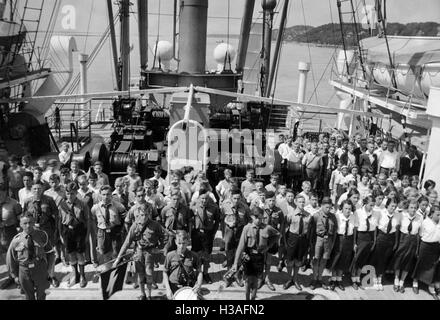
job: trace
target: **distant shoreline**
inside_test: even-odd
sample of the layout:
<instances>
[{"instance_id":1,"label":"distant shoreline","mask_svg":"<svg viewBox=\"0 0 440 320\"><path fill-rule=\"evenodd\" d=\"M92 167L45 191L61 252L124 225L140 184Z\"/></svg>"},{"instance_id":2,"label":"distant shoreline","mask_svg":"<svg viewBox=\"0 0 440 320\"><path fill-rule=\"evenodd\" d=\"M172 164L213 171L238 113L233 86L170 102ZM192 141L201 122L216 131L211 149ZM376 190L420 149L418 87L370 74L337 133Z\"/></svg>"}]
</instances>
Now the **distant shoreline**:
<instances>
[{"instance_id":1,"label":"distant shoreline","mask_svg":"<svg viewBox=\"0 0 440 320\"><path fill-rule=\"evenodd\" d=\"M333 48L337 48L341 46L339 45L329 44L325 44L312 42L306 43L308 42L301 42L293 40L285 40L282 42L287 43L292 43L297 44L303 46L309 45L314 47ZM207 37L210 38L225 39L229 36L228 35L222 34L208 34ZM237 39L241 36L237 34L229 35L230 40L231 39Z\"/></svg>"}]
</instances>

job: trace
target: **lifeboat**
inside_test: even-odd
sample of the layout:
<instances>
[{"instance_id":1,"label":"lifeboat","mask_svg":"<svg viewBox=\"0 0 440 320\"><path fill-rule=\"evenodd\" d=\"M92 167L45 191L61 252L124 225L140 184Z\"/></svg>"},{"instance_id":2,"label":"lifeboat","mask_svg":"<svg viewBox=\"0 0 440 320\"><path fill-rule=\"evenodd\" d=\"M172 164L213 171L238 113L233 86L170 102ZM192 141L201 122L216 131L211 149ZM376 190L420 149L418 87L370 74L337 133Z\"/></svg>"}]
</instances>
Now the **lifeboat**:
<instances>
[{"instance_id":1,"label":"lifeboat","mask_svg":"<svg viewBox=\"0 0 440 320\"><path fill-rule=\"evenodd\" d=\"M406 95L411 95L415 98L424 99L428 98L431 86L440 87L440 37L415 37L389 36L388 41L391 55L395 69L394 74L398 91ZM373 80L375 84L388 88L393 87L392 82L392 78L393 72L390 65L386 42L384 38L368 38L361 41L361 44L366 53L366 70L369 80Z\"/></svg>"}]
</instances>

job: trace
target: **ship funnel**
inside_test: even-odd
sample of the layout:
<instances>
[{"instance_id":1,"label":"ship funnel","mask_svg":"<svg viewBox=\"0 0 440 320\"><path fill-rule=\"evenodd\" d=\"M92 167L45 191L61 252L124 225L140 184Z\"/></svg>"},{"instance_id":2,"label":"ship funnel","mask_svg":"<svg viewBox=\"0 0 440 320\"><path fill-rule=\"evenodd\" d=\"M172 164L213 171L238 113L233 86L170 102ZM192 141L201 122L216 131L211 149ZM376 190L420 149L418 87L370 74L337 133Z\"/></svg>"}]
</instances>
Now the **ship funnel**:
<instances>
[{"instance_id":1,"label":"ship funnel","mask_svg":"<svg viewBox=\"0 0 440 320\"><path fill-rule=\"evenodd\" d=\"M208 0L180 0L179 49L179 73L200 74L204 74L206 70L206 48L207 28L208 6Z\"/></svg>"},{"instance_id":2,"label":"ship funnel","mask_svg":"<svg viewBox=\"0 0 440 320\"><path fill-rule=\"evenodd\" d=\"M236 50L232 45L225 43L220 43L214 50L213 54L214 58L217 63L217 72L222 72L226 70L230 70L230 66L234 60L236 56Z\"/></svg>"},{"instance_id":3,"label":"ship funnel","mask_svg":"<svg viewBox=\"0 0 440 320\"><path fill-rule=\"evenodd\" d=\"M170 62L173 58L173 46L170 42L166 41L159 41L155 47L154 48L154 52L156 52L158 58L161 65L161 69L165 71L169 71L170 69Z\"/></svg>"}]
</instances>

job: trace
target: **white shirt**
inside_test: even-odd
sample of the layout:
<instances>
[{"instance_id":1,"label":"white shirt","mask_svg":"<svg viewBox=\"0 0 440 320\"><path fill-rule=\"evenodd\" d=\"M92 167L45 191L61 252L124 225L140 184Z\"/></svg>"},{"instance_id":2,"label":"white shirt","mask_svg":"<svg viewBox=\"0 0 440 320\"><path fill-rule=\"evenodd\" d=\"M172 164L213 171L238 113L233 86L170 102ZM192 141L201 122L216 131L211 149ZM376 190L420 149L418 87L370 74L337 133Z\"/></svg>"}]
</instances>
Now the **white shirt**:
<instances>
[{"instance_id":1,"label":"white shirt","mask_svg":"<svg viewBox=\"0 0 440 320\"><path fill-rule=\"evenodd\" d=\"M279 151L280 155L283 159L287 159L290 149L290 147L285 143L281 143L278 148L278 153Z\"/></svg>"},{"instance_id":2,"label":"white shirt","mask_svg":"<svg viewBox=\"0 0 440 320\"><path fill-rule=\"evenodd\" d=\"M394 214L390 216L388 211L387 209L383 209L379 214L378 227L379 230L385 233L387 233L388 224L391 218L391 228L390 233L395 233L397 225L400 225L400 218L398 214L394 213Z\"/></svg>"},{"instance_id":3,"label":"white shirt","mask_svg":"<svg viewBox=\"0 0 440 320\"><path fill-rule=\"evenodd\" d=\"M342 155L342 154L346 152L345 149L341 148L338 148L335 152L335 153L338 157L339 159Z\"/></svg>"},{"instance_id":4,"label":"white shirt","mask_svg":"<svg viewBox=\"0 0 440 320\"><path fill-rule=\"evenodd\" d=\"M26 199L31 198L33 194L32 195L32 190L29 190L25 188L23 188L18 191L19 202L22 208L24 207L24 202L25 204Z\"/></svg>"},{"instance_id":5,"label":"white shirt","mask_svg":"<svg viewBox=\"0 0 440 320\"><path fill-rule=\"evenodd\" d=\"M356 222L356 226L358 227L358 231L365 232L365 231L374 231L376 228L378 224L378 219L377 214L374 214L372 210L369 214L366 212L364 207L355 211L357 221ZM366 221L367 217L369 217L370 226L371 227L367 230L367 226Z\"/></svg>"},{"instance_id":6,"label":"white shirt","mask_svg":"<svg viewBox=\"0 0 440 320\"><path fill-rule=\"evenodd\" d=\"M367 196L371 194L371 191L367 184L366 186L361 182L359 182L357 186L357 188L360 194L360 199L363 199L367 197Z\"/></svg>"},{"instance_id":7,"label":"white shirt","mask_svg":"<svg viewBox=\"0 0 440 320\"><path fill-rule=\"evenodd\" d=\"M431 218L427 218L423 221L421 229L421 240L425 242L430 243L440 242L440 224L435 224L432 220Z\"/></svg>"},{"instance_id":8,"label":"white shirt","mask_svg":"<svg viewBox=\"0 0 440 320\"><path fill-rule=\"evenodd\" d=\"M369 156L368 157L370 161L371 165L374 161L374 151L372 155L368 150L367 150L365 154Z\"/></svg>"},{"instance_id":9,"label":"white shirt","mask_svg":"<svg viewBox=\"0 0 440 320\"><path fill-rule=\"evenodd\" d=\"M320 210L319 204L316 208L314 208L310 205L312 204L308 204L308 205L304 207L304 210L308 212L311 216L313 216L319 212Z\"/></svg>"},{"instance_id":10,"label":"white shirt","mask_svg":"<svg viewBox=\"0 0 440 320\"><path fill-rule=\"evenodd\" d=\"M338 203L337 203L339 207L341 205L343 201L347 200L348 196L348 192L346 192L342 194L341 195L338 200Z\"/></svg>"},{"instance_id":11,"label":"white shirt","mask_svg":"<svg viewBox=\"0 0 440 320\"><path fill-rule=\"evenodd\" d=\"M392 169L396 167L397 163L397 159L399 155L397 151L391 152L387 150L385 151L383 151L381 155L382 160L380 164L380 166L386 169Z\"/></svg>"},{"instance_id":12,"label":"white shirt","mask_svg":"<svg viewBox=\"0 0 440 320\"><path fill-rule=\"evenodd\" d=\"M391 180L393 179L388 179L388 180L393 182L395 188L399 189L401 186L401 180L399 179L396 181Z\"/></svg>"},{"instance_id":13,"label":"white shirt","mask_svg":"<svg viewBox=\"0 0 440 320\"><path fill-rule=\"evenodd\" d=\"M381 148L378 149L373 152L373 154L376 154L378 158L379 160L379 158L383 152L384 150Z\"/></svg>"},{"instance_id":14,"label":"white shirt","mask_svg":"<svg viewBox=\"0 0 440 320\"><path fill-rule=\"evenodd\" d=\"M353 235L355 225L354 222L354 218L352 213L347 219L339 209L338 211L335 216L336 216L338 227L337 233L340 235L345 235L346 229L346 221L349 221L348 227L348 231L347 236L349 236Z\"/></svg>"},{"instance_id":15,"label":"white shirt","mask_svg":"<svg viewBox=\"0 0 440 320\"><path fill-rule=\"evenodd\" d=\"M65 164L70 160L72 153L71 151L64 152L66 151L61 151L58 156L60 161L63 164Z\"/></svg>"},{"instance_id":16,"label":"white shirt","mask_svg":"<svg viewBox=\"0 0 440 320\"><path fill-rule=\"evenodd\" d=\"M422 222L423 222L423 218L416 214L414 217L410 217L409 213L407 212L403 212L402 215L400 232L406 234L408 234L408 227L412 219L412 227L411 234L414 235L418 234L421 230Z\"/></svg>"},{"instance_id":17,"label":"white shirt","mask_svg":"<svg viewBox=\"0 0 440 320\"><path fill-rule=\"evenodd\" d=\"M425 212L422 212L420 208L416 211L416 215L418 215L423 219L421 220L425 219L425 217L429 215L429 208L426 208Z\"/></svg>"}]
</instances>

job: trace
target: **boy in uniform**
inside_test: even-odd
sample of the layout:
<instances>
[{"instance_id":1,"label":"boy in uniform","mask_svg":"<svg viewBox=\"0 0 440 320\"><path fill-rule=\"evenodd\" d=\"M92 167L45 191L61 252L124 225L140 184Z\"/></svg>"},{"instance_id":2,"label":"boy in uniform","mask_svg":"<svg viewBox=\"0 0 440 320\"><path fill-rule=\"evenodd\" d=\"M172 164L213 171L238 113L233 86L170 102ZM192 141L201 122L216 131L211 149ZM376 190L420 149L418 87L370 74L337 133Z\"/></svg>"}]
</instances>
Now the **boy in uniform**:
<instances>
[{"instance_id":1,"label":"boy in uniform","mask_svg":"<svg viewBox=\"0 0 440 320\"><path fill-rule=\"evenodd\" d=\"M212 281L208 273L210 256L213 246L214 239L220 223L220 210L216 205L209 202L209 196L206 189L200 189L200 194L197 203L193 208L194 220L194 228L191 235L192 243L192 251L198 253L203 267L203 278L206 283L211 284Z\"/></svg>"},{"instance_id":2,"label":"boy in uniform","mask_svg":"<svg viewBox=\"0 0 440 320\"><path fill-rule=\"evenodd\" d=\"M19 203L8 195L8 189L6 183L0 181L0 239L1 253L5 253L8 249L12 240L17 234L17 228L19 225L19 218L22 212L22 209ZM14 279L10 277L1 285L0 289L5 289L14 284Z\"/></svg>"},{"instance_id":3,"label":"boy in uniform","mask_svg":"<svg viewBox=\"0 0 440 320\"><path fill-rule=\"evenodd\" d=\"M60 207L60 228L61 238L66 250L73 273L69 281L71 286L79 282L81 288L86 287L87 283L84 270L86 261L85 258L86 242L89 232L89 222L88 220L90 215L88 206L77 197L77 192L78 188L76 183L72 182L66 186L66 200Z\"/></svg>"},{"instance_id":4,"label":"boy in uniform","mask_svg":"<svg viewBox=\"0 0 440 320\"><path fill-rule=\"evenodd\" d=\"M20 285L24 292L27 300L45 300L46 296L45 290L49 288L50 284L48 280L47 255L53 251L47 234L43 231L34 228L34 217L31 215L22 215L20 218L20 225L23 231L14 237L9 247L6 258L6 263L11 276L16 283Z\"/></svg>"},{"instance_id":5,"label":"boy in uniform","mask_svg":"<svg viewBox=\"0 0 440 320\"><path fill-rule=\"evenodd\" d=\"M251 214L252 222L246 225L243 229L238 246L236 251L234 263L232 269L236 271L240 260L244 263L244 273L246 280L246 300L255 300L258 287L258 280L262 278L264 274L265 257L268 250L270 248L278 242L280 234L276 229L264 223L264 211L258 207L253 209Z\"/></svg>"},{"instance_id":6,"label":"boy in uniform","mask_svg":"<svg viewBox=\"0 0 440 320\"><path fill-rule=\"evenodd\" d=\"M311 256L313 256L313 280L310 286L312 290L322 285L323 289L328 289L328 286L322 282L322 275L333 248L337 233L337 224L336 217L331 213L332 205L330 198L324 197L322 201L321 208L317 214L313 215L312 234L312 249Z\"/></svg>"},{"instance_id":7,"label":"boy in uniform","mask_svg":"<svg viewBox=\"0 0 440 320\"><path fill-rule=\"evenodd\" d=\"M135 266L138 277L141 293L139 300L151 300L151 292L153 288L154 280L153 281L154 267L154 251L165 243L167 238L167 232L160 224L152 219L151 205L145 202L138 204L138 211L135 217L135 221L130 228L128 234L114 263L115 268L119 263L126 251L134 241L136 245L135 254ZM148 296L145 291L145 283L147 286ZM140 194L141 190L136 193Z\"/></svg>"},{"instance_id":8,"label":"boy in uniform","mask_svg":"<svg viewBox=\"0 0 440 320\"><path fill-rule=\"evenodd\" d=\"M189 208L180 201L182 196L181 192L177 190L172 190L170 197L170 202L167 206L162 209L161 214L161 218L162 224L167 230L169 235L168 242L165 246L164 254L166 255L168 251L175 250L175 243L174 239L177 231L182 230L186 231L190 235L193 227L192 218L192 214Z\"/></svg>"},{"instance_id":9,"label":"boy in uniform","mask_svg":"<svg viewBox=\"0 0 440 320\"><path fill-rule=\"evenodd\" d=\"M226 264L224 264L224 267L231 268L234 261L234 253L236 249L241 236L242 231L245 225L247 225L250 220L250 212L249 208L240 201L241 197L241 193L240 190L233 190L231 198L223 204L221 208L222 212L222 217L224 218L225 228L224 237L226 256ZM231 283L226 284L230 285Z\"/></svg>"},{"instance_id":10,"label":"boy in uniform","mask_svg":"<svg viewBox=\"0 0 440 320\"><path fill-rule=\"evenodd\" d=\"M46 232L49 240L49 245L51 248L58 242L59 236L58 222L59 212L57 207L53 199L43 194L43 186L39 181L32 186L33 196L25 201L23 212L30 213L34 218L34 225L36 229ZM49 276L52 286L56 288L59 287L59 281L56 279L54 270L55 266L55 255L54 250L47 253L47 263Z\"/></svg>"},{"instance_id":11,"label":"boy in uniform","mask_svg":"<svg viewBox=\"0 0 440 320\"><path fill-rule=\"evenodd\" d=\"M292 278L284 284L285 291L293 285L295 285L296 290L301 291L302 289L301 285L298 283L297 278L299 269L304 263L308 253L310 244L310 233L312 229L312 222L313 224L312 216L304 210L305 202L305 198L300 194L298 194L295 199L296 208L289 212L285 220L284 229L285 234L284 238L286 250L286 255L288 275Z\"/></svg>"},{"instance_id":12,"label":"boy in uniform","mask_svg":"<svg viewBox=\"0 0 440 320\"><path fill-rule=\"evenodd\" d=\"M121 204L112 200L111 186L102 186L100 189L100 195L101 201L93 206L91 210L91 216L97 226L97 250L101 257L104 264L109 262L112 258L116 257L120 249L122 242L122 236L126 211L125 207ZM105 267L106 271L111 268L108 264Z\"/></svg>"},{"instance_id":13,"label":"boy in uniform","mask_svg":"<svg viewBox=\"0 0 440 320\"><path fill-rule=\"evenodd\" d=\"M266 201L264 209L264 216L263 223L272 227L280 233L284 223L284 216L282 210L276 206L276 197L274 191L268 191L266 194ZM275 291L275 288L271 282L269 278L270 269L271 265L274 260L274 255L278 252L279 262L279 268L282 268L284 263L283 247L278 243L274 243L273 246L269 247L266 255L265 274L266 278L264 280L267 286L271 291ZM259 285L259 289L263 284L263 279L261 279Z\"/></svg>"},{"instance_id":14,"label":"boy in uniform","mask_svg":"<svg viewBox=\"0 0 440 320\"><path fill-rule=\"evenodd\" d=\"M201 287L203 281L203 277L198 255L192 251L188 250L189 240L188 234L185 230L180 230L176 233L175 240L175 244L177 249L172 251L167 254L164 262L163 281L165 285L168 300L173 300L173 294L180 288L187 286L193 287L194 292L198 293Z\"/></svg>"}]
</instances>

